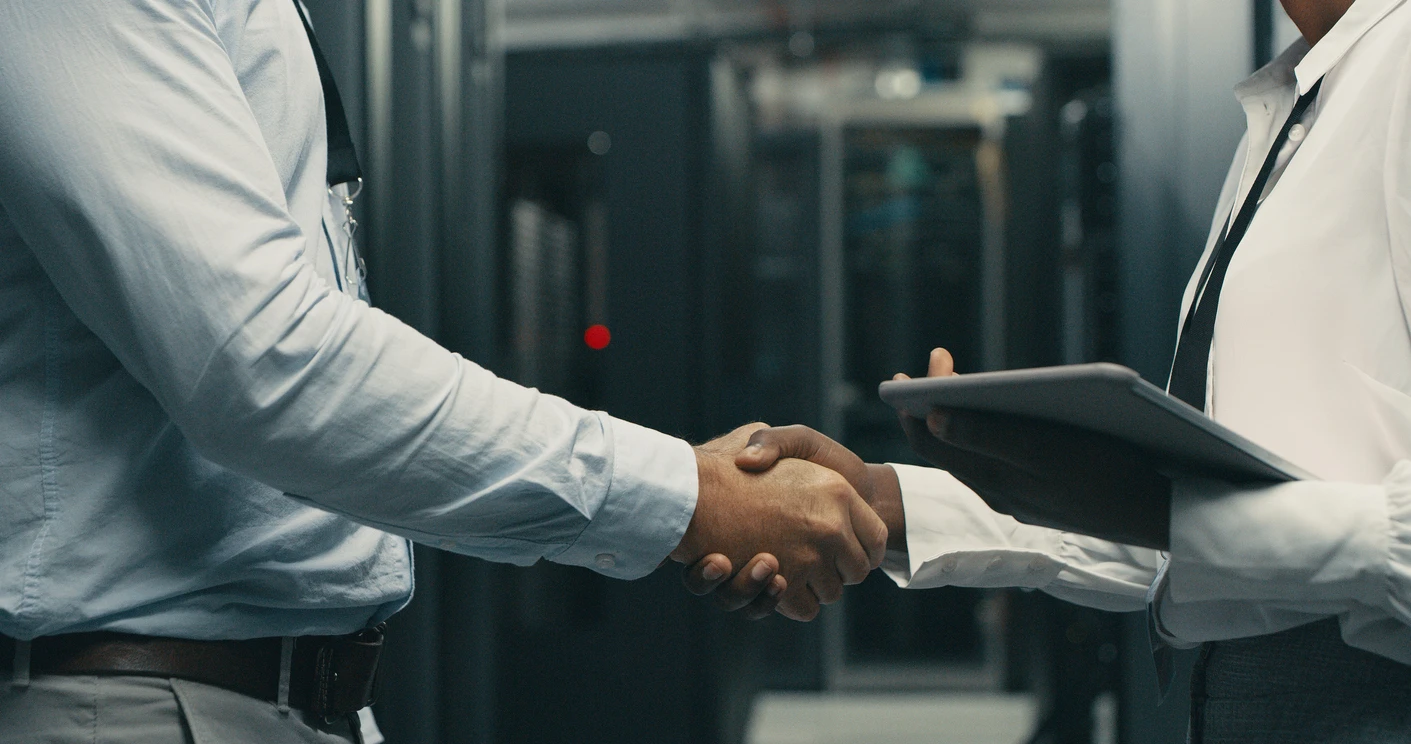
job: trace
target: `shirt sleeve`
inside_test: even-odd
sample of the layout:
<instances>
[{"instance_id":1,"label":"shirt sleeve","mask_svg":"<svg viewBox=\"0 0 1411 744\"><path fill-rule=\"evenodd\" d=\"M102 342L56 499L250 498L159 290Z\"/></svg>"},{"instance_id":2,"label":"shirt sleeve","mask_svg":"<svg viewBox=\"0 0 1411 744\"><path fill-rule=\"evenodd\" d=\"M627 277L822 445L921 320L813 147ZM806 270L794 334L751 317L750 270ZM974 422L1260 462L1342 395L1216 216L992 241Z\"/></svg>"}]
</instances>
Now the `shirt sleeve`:
<instances>
[{"instance_id":1,"label":"shirt sleeve","mask_svg":"<svg viewBox=\"0 0 1411 744\"><path fill-rule=\"evenodd\" d=\"M1402 461L1380 485L1305 481L1248 489L1205 480L1178 480L1173 497L1170 562L1158 598L1160 628L1169 638L1186 643L1257 635L1294 627L1320 617L1339 616L1346 642L1411 664L1411 534L1411 462Z\"/></svg>"},{"instance_id":2,"label":"shirt sleeve","mask_svg":"<svg viewBox=\"0 0 1411 744\"><path fill-rule=\"evenodd\" d=\"M368 305L330 289L304 256L308 242L289 213L281 180L204 0L73 1L0 3L0 204L68 306L115 355L205 457L325 509L424 542L494 560L527 564L541 558L589 566L621 579L646 575L676 546L694 511L697 485L694 454L686 443L506 382Z\"/></svg>"},{"instance_id":3,"label":"shirt sleeve","mask_svg":"<svg viewBox=\"0 0 1411 744\"><path fill-rule=\"evenodd\" d=\"M989 508L982 499L946 471L893 464L901 486L908 544L907 553L890 553L883 569L903 588L932 588L944 586L1033 588L1081 605L1112 611L1132 611L1144 608L1146 595L1161 560L1161 553L1022 523Z\"/></svg>"}]
</instances>

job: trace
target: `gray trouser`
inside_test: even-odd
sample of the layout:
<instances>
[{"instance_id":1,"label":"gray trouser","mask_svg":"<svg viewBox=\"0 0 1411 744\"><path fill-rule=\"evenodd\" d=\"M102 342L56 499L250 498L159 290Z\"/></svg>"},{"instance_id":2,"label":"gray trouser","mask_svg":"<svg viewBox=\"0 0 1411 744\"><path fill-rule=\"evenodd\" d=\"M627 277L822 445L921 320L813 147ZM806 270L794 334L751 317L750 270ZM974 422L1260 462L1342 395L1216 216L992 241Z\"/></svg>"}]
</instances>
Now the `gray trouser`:
<instances>
[{"instance_id":1,"label":"gray trouser","mask_svg":"<svg viewBox=\"0 0 1411 744\"><path fill-rule=\"evenodd\" d=\"M9 675L0 674L0 742L135 744L348 744L359 740L351 721L340 719L329 725L297 710L282 714L274 704L215 687L183 680L132 676L68 676L50 675L34 677L27 687L11 687Z\"/></svg>"},{"instance_id":2,"label":"gray trouser","mask_svg":"<svg viewBox=\"0 0 1411 744\"><path fill-rule=\"evenodd\" d=\"M1193 690L1193 726L1191 741L1200 744L1375 744L1411 742L1411 667L1343 644L1337 619L1329 619L1272 635L1206 645L1204 669L1197 669Z\"/></svg>"}]
</instances>

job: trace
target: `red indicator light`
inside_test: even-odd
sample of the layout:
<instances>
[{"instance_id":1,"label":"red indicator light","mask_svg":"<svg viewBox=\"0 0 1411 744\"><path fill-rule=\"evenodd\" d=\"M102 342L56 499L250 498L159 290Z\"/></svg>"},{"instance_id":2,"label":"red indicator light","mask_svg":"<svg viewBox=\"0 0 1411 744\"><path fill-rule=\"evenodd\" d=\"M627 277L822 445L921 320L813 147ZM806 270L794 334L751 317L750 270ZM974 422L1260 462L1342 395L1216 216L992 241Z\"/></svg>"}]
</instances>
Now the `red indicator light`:
<instances>
[{"instance_id":1,"label":"red indicator light","mask_svg":"<svg viewBox=\"0 0 1411 744\"><path fill-rule=\"evenodd\" d=\"M604 325L596 324L589 327L584 334L584 340L587 346L594 350L601 350L606 348L610 344L611 338L610 330Z\"/></svg>"}]
</instances>

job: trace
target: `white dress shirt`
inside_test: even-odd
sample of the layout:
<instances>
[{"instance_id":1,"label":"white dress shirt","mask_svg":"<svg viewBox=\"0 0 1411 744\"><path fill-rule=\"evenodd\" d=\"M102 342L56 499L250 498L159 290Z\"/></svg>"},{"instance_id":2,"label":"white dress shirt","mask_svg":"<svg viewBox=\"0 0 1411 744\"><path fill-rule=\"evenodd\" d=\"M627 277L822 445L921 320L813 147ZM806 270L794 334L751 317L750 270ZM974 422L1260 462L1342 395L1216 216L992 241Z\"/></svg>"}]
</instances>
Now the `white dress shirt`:
<instances>
[{"instance_id":1,"label":"white dress shirt","mask_svg":"<svg viewBox=\"0 0 1411 744\"><path fill-rule=\"evenodd\" d=\"M1175 482L1169 563L1155 594L1158 625L1167 638L1182 645L1278 632L1322 617L1337 616L1348 644L1411 664L1411 301L1411 4L1401 0L1357 0L1332 31L1311 50L1301 41L1236 89L1248 119L1248 134L1224 187L1203 265L1237 203L1242 201L1296 99L1324 77L1317 103L1279 157L1279 175L1234 257L1224 284L1210 363L1208 414L1222 423L1322 479L1257 489L1186 479ZM1030 586L1082 604L1114 610L1141 610L1164 557L1158 553L1026 525L989 510L978 497L940 471L900 466L910 553L888 570L903 586ZM1198 269L1184 298L1192 301Z\"/></svg>"},{"instance_id":2,"label":"white dress shirt","mask_svg":"<svg viewBox=\"0 0 1411 744\"><path fill-rule=\"evenodd\" d=\"M408 538L493 560L527 564L545 557L627 579L649 573L677 544L695 508L695 455L686 443L496 378L360 300L336 199L325 187L326 140L320 83L308 41L292 0L44 0L0 3L0 632L17 638L100 629L204 639L348 632L384 618L404 604L412 591Z\"/></svg>"}]
</instances>

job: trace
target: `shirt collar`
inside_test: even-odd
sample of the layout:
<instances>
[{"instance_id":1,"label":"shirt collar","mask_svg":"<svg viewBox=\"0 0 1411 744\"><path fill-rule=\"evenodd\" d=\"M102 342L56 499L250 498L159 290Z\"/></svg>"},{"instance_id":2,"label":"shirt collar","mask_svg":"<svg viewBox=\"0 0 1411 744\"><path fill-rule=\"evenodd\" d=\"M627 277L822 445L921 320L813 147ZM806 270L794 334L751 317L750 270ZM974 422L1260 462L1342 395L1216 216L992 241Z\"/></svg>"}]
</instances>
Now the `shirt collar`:
<instances>
[{"instance_id":1,"label":"shirt collar","mask_svg":"<svg viewBox=\"0 0 1411 744\"><path fill-rule=\"evenodd\" d=\"M1294 70L1296 77L1299 96L1305 94L1337 64L1362 37L1393 10L1406 0L1356 0L1330 32L1308 51ZM1306 42L1300 40L1295 46L1306 46Z\"/></svg>"},{"instance_id":2,"label":"shirt collar","mask_svg":"<svg viewBox=\"0 0 1411 744\"><path fill-rule=\"evenodd\" d=\"M1292 88L1298 80L1296 71L1309 53L1309 45L1301 36L1285 51L1264 67L1236 86L1235 93L1241 102L1276 89L1285 89Z\"/></svg>"}]
</instances>

